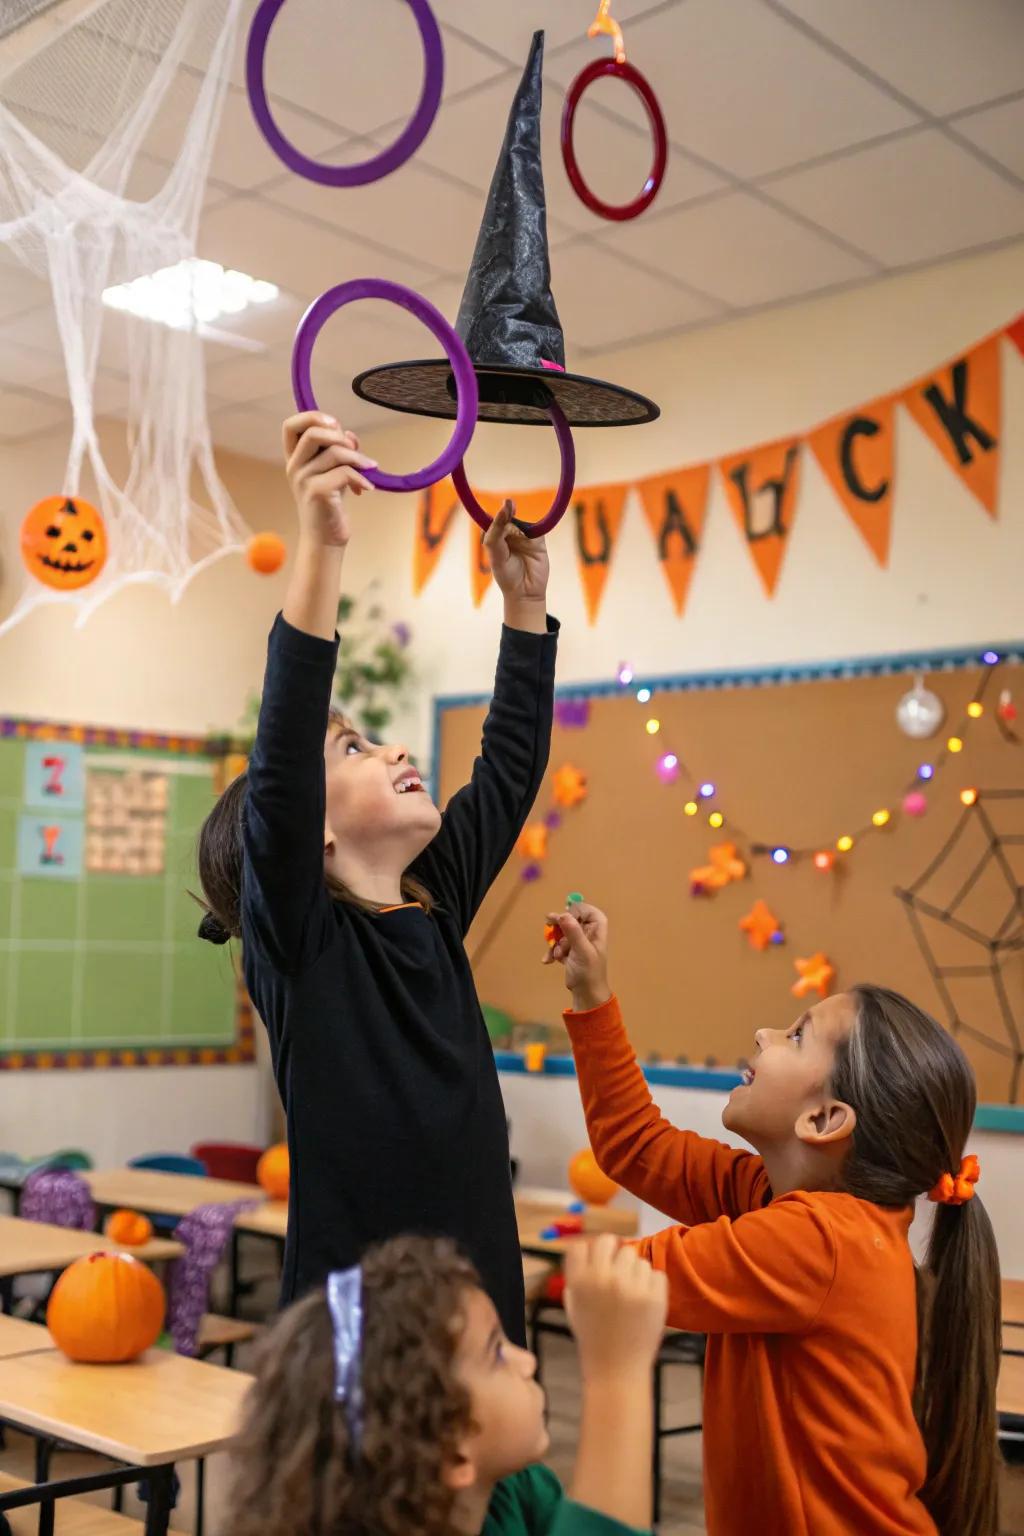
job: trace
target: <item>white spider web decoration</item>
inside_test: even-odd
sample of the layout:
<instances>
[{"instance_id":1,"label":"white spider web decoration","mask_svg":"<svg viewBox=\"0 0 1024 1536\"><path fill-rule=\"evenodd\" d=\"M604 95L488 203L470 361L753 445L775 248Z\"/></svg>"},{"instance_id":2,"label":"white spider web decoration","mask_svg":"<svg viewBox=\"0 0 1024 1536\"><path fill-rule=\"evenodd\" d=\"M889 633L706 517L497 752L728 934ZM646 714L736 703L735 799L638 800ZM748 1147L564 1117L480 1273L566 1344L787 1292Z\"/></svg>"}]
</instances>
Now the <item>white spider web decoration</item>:
<instances>
[{"instance_id":1,"label":"white spider web decoration","mask_svg":"<svg viewBox=\"0 0 1024 1536\"><path fill-rule=\"evenodd\" d=\"M94 584L71 592L53 590L28 576L12 610L0 618L0 634L41 604L72 603L81 621L127 583L152 582L177 599L193 576L217 559L243 548L251 534L215 469L206 408L202 332L197 320L183 329L151 321L130 321L126 424L128 468L120 484L105 464L94 421L94 389L104 316L103 290L194 258L202 200L236 40L243 0L28 0L21 0L0 18L0 244L21 266L49 282L65 365L73 428L64 471L51 493L74 497L89 472L107 527L109 556ZM134 188L152 179L153 161L141 149L158 114L170 110L185 118L176 156L156 190L135 198ZM6 507L13 521L30 509Z\"/></svg>"}]
</instances>

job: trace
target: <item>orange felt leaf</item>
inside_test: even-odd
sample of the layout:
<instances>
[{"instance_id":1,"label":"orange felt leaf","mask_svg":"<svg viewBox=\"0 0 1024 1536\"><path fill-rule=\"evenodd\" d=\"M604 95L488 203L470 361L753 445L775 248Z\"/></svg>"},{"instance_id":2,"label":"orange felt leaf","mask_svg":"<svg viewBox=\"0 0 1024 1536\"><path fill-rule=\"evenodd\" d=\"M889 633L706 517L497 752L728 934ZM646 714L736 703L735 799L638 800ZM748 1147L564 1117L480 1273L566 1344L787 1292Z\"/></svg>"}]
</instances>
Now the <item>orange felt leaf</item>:
<instances>
[{"instance_id":1,"label":"orange felt leaf","mask_svg":"<svg viewBox=\"0 0 1024 1536\"><path fill-rule=\"evenodd\" d=\"M588 793L587 776L568 762L553 775L553 793L556 805L566 808L571 808L585 800Z\"/></svg>"},{"instance_id":2,"label":"orange felt leaf","mask_svg":"<svg viewBox=\"0 0 1024 1536\"><path fill-rule=\"evenodd\" d=\"M739 923L739 929L746 935L751 946L758 951L765 951L771 946L773 937L780 929L780 923L765 902L759 899L751 910Z\"/></svg>"},{"instance_id":3,"label":"orange felt leaf","mask_svg":"<svg viewBox=\"0 0 1024 1536\"><path fill-rule=\"evenodd\" d=\"M794 996L802 999L816 990L821 998L829 996L837 973L823 952L818 952L806 959L797 958L794 962L799 978L791 989Z\"/></svg>"}]
</instances>

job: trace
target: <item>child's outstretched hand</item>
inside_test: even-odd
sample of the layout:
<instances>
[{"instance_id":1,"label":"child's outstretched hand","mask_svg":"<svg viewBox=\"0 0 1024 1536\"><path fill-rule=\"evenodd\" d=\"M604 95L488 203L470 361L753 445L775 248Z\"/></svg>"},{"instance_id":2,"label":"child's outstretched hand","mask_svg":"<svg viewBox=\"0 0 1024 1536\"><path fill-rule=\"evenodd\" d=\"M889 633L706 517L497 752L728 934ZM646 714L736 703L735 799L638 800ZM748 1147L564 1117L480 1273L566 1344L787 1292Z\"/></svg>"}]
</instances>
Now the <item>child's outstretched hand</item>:
<instances>
[{"instance_id":1,"label":"child's outstretched hand","mask_svg":"<svg viewBox=\"0 0 1024 1536\"><path fill-rule=\"evenodd\" d=\"M515 508L509 499L505 501L482 540L488 554L494 578L508 605L537 605L543 618L549 574L549 562L544 538L531 539L512 525Z\"/></svg>"},{"instance_id":2,"label":"child's outstretched hand","mask_svg":"<svg viewBox=\"0 0 1024 1536\"><path fill-rule=\"evenodd\" d=\"M600 1006L612 995L607 976L608 919L600 909L584 903L573 904L571 909L557 914L548 914L547 921L559 927L563 936L550 949L543 962L548 964L558 962L564 965L566 986L573 995L573 1007L576 1012L585 1012Z\"/></svg>"},{"instance_id":3,"label":"child's outstretched hand","mask_svg":"<svg viewBox=\"0 0 1024 1536\"><path fill-rule=\"evenodd\" d=\"M565 1303L568 1319L578 1342L583 1381L621 1384L624 1378L648 1377L664 1333L668 1301L668 1281L631 1247L621 1246L615 1235L603 1234L592 1241L575 1241L567 1253Z\"/></svg>"},{"instance_id":4,"label":"child's outstretched hand","mask_svg":"<svg viewBox=\"0 0 1024 1536\"><path fill-rule=\"evenodd\" d=\"M321 545L345 548L351 530L344 508L344 492L350 488L356 495L375 488L360 470L376 467L376 462L359 451L359 441L355 434L344 430L334 418L318 412L302 412L286 419L281 430L287 475L298 513L300 534Z\"/></svg>"}]
</instances>

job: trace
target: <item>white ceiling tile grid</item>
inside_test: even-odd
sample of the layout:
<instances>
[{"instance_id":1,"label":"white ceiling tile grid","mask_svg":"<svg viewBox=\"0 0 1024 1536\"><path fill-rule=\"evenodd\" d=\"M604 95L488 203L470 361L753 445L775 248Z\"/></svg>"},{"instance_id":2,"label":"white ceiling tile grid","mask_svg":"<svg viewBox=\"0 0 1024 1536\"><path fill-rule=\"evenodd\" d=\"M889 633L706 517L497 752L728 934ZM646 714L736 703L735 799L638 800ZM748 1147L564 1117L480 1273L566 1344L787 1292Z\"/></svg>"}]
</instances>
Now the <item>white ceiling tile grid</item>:
<instances>
[{"instance_id":1,"label":"white ceiling tile grid","mask_svg":"<svg viewBox=\"0 0 1024 1536\"><path fill-rule=\"evenodd\" d=\"M327 287L353 276L379 275L415 286L454 319L511 100L535 27L546 28L543 150L554 288L571 357L674 333L1024 237L1024 4L1019 0L641 0L612 0L631 61L647 75L662 101L671 143L666 182L646 215L626 225L604 222L579 204L560 159L560 123L565 91L579 69L610 46L585 37L598 0L432 0L445 45L445 93L436 122L414 159L383 181L343 192L288 174L251 122L244 86L243 35L233 65L200 228L200 254L279 284L280 300L220 323L206 353L213 434L224 447L276 459L280 415L289 408L288 365L295 324L305 305ZM281 127L308 155L341 162L362 159L398 134L422 87L422 55L417 29L405 0L288 0L272 30L265 79ZM60 421L60 352L46 287L23 272L0 247L0 381L3 441L53 429ZM598 194L614 203L634 196L648 171L651 149L645 111L628 87L610 80L593 88L577 113L576 148L584 173ZM358 369L383 359L433 354L436 344L405 315L377 303L344 312L324 330L315 362L317 388L344 393ZM149 196L175 155L202 60L192 58L151 129L131 189ZM125 361L124 319L111 316L102 357L104 408L116 409Z\"/></svg>"}]
</instances>

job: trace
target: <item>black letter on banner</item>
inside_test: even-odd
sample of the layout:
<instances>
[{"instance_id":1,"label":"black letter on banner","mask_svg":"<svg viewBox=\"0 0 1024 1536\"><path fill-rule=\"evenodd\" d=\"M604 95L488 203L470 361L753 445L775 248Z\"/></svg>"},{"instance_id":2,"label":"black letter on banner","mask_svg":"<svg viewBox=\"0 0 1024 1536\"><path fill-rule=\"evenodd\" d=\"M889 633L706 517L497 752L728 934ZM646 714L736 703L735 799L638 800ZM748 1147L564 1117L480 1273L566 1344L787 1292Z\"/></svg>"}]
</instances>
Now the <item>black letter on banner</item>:
<instances>
[{"instance_id":1,"label":"black letter on banner","mask_svg":"<svg viewBox=\"0 0 1024 1536\"><path fill-rule=\"evenodd\" d=\"M671 534L676 533L681 537L687 556L692 558L698 551L699 544L686 518L685 511L673 490L669 489L666 493L665 502L665 513L658 537L658 556L660 561L666 560L668 553L668 541Z\"/></svg>"},{"instance_id":2,"label":"black letter on banner","mask_svg":"<svg viewBox=\"0 0 1024 1536\"><path fill-rule=\"evenodd\" d=\"M884 480L874 489L867 488L858 476L853 458L853 444L855 436L859 434L869 437L875 436L880 430L879 424L871 418L855 417L850 420L844 430L840 446L840 461L844 481L851 494L866 502L879 502L889 490L890 481Z\"/></svg>"},{"instance_id":3,"label":"black letter on banner","mask_svg":"<svg viewBox=\"0 0 1024 1536\"><path fill-rule=\"evenodd\" d=\"M798 445L793 444L787 451L781 478L767 480L756 489L755 496L771 491L773 498L772 518L766 527L756 530L753 525L753 509L747 481L748 464L742 463L731 471L730 476L743 498L745 534L749 544L773 535L784 537L787 531L782 522L782 507L790 473L798 453Z\"/></svg>"},{"instance_id":4,"label":"black letter on banner","mask_svg":"<svg viewBox=\"0 0 1024 1536\"><path fill-rule=\"evenodd\" d=\"M431 525L433 502L437 486L426 488L421 504L421 516L420 521L422 542L429 551L435 549L444 539L456 510L455 502L450 507L438 532L433 532Z\"/></svg>"},{"instance_id":5,"label":"black letter on banner","mask_svg":"<svg viewBox=\"0 0 1024 1536\"><path fill-rule=\"evenodd\" d=\"M610 561L611 539L606 519L603 501L598 500L595 510L601 541L600 551L596 554L588 551L586 546L584 526L585 503L576 503L574 509L576 520L577 546L580 561L584 566L605 565Z\"/></svg>"},{"instance_id":6,"label":"black letter on banner","mask_svg":"<svg viewBox=\"0 0 1024 1536\"><path fill-rule=\"evenodd\" d=\"M972 436L983 450L987 451L995 447L995 440L982 425L971 418L966 410L967 376L967 359L961 359L952 366L953 402L947 401L933 382L923 392L923 396L933 408L947 433L962 464L971 464L975 458L967 440Z\"/></svg>"}]
</instances>

